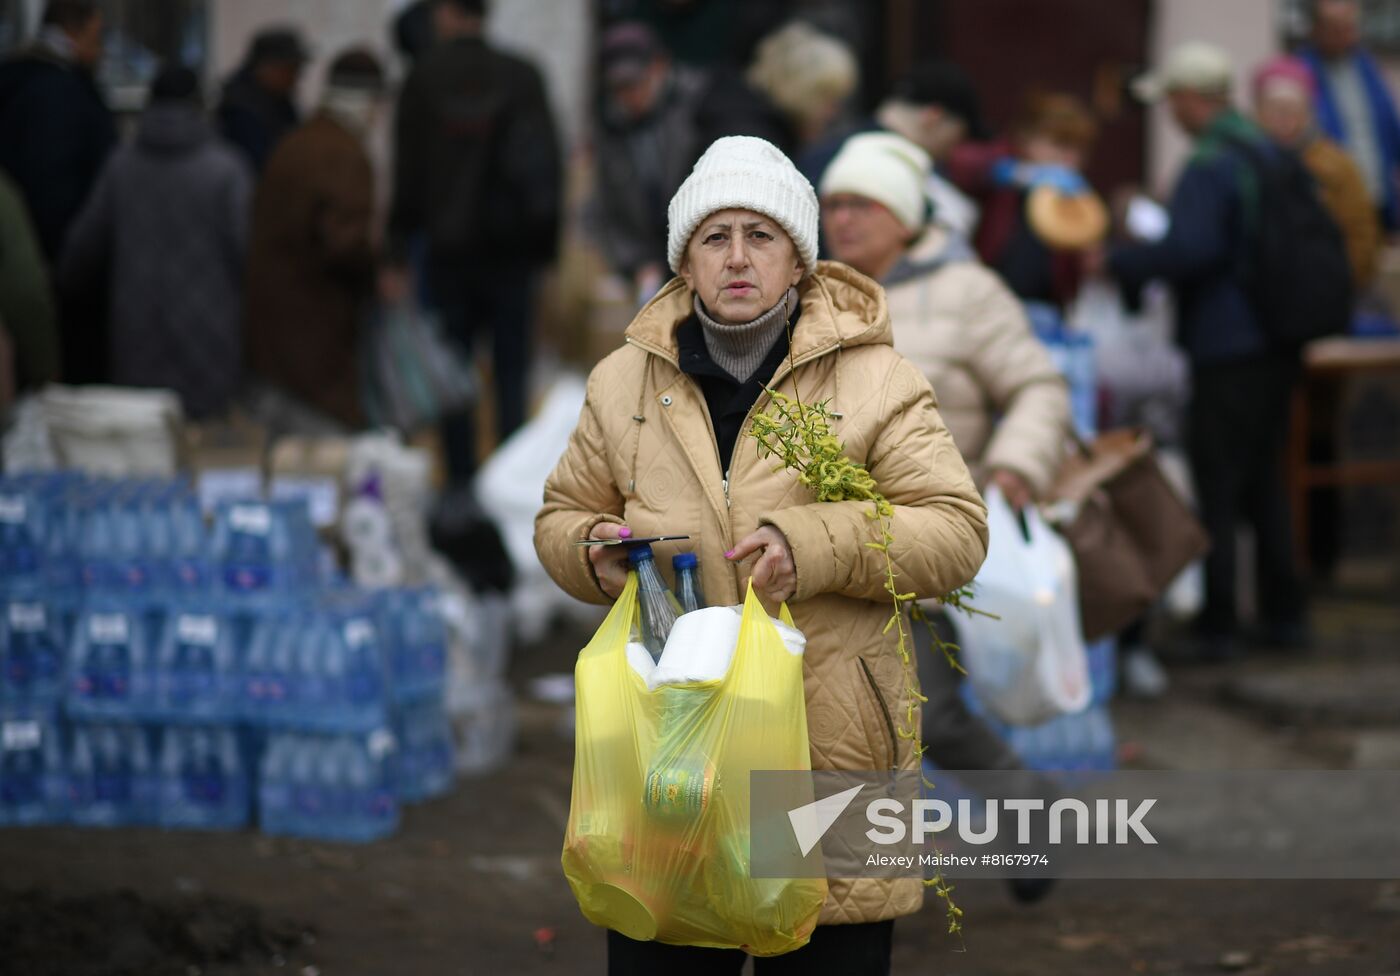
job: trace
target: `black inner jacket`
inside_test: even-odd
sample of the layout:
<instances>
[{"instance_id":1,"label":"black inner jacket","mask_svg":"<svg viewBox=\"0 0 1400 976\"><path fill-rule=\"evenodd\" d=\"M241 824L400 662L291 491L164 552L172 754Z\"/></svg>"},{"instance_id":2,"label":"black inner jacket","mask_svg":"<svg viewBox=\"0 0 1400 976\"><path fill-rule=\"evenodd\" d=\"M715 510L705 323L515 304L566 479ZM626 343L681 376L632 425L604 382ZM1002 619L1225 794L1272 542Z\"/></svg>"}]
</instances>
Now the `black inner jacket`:
<instances>
[{"instance_id":1,"label":"black inner jacket","mask_svg":"<svg viewBox=\"0 0 1400 976\"><path fill-rule=\"evenodd\" d=\"M753 375L741 381L732 376L713 361L704 340L703 327L693 313L677 327L677 337L680 369L696 380L704 396L716 437L716 444L722 469L727 473L746 416L778 369L789 350L789 333L795 329L801 310L800 302L790 317L788 328L783 330Z\"/></svg>"}]
</instances>

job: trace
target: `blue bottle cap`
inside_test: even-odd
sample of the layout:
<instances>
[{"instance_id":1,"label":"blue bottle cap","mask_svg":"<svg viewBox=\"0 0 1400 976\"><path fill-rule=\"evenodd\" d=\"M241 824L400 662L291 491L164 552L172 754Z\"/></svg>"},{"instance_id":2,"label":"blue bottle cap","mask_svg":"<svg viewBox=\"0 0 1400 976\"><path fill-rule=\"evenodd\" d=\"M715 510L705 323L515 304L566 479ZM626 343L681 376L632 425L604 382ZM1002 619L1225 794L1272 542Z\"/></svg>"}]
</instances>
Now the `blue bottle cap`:
<instances>
[{"instance_id":1,"label":"blue bottle cap","mask_svg":"<svg viewBox=\"0 0 1400 976\"><path fill-rule=\"evenodd\" d=\"M633 547L629 547L628 555L630 563L634 566L646 561L654 560L654 553L649 545L640 545Z\"/></svg>"},{"instance_id":2,"label":"blue bottle cap","mask_svg":"<svg viewBox=\"0 0 1400 976\"><path fill-rule=\"evenodd\" d=\"M698 558L696 554L692 552L674 554L672 561L674 569L678 571L684 569L695 569L698 565Z\"/></svg>"}]
</instances>

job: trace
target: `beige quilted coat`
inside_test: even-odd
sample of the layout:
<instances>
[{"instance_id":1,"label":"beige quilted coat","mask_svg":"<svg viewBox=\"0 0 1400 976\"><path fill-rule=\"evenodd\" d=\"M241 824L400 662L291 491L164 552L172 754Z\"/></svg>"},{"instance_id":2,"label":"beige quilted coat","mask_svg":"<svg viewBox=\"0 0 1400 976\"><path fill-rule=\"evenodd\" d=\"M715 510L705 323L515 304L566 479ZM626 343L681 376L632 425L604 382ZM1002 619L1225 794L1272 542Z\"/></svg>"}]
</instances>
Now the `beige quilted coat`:
<instances>
[{"instance_id":1,"label":"beige quilted coat","mask_svg":"<svg viewBox=\"0 0 1400 976\"><path fill-rule=\"evenodd\" d=\"M873 538L867 503L816 503L791 473L757 457L753 441L743 433L728 464L721 464L701 389L677 367L676 327L691 312L692 294L681 279L673 279L639 314L626 332L627 344L598 363L588 381L586 402L568 447L546 484L543 507L536 518L535 544L542 563L563 589L586 602L607 603L579 541L600 521L625 521L640 536L682 532L692 539L680 545L699 553L706 597L713 606L740 603L751 561L733 567L722 554L762 523L775 524L789 539L797 573L797 593L789 608L807 638L805 685L812 764L817 769L914 768L912 745L894 734L908 704L900 661L892 638L881 633L889 615L879 553L862 545ZM792 395L795 380L804 402L831 399L848 455L867 464L882 491L896 505L893 554L903 589L933 597L972 579L986 554L985 507L937 411L932 389L921 373L892 349L884 295L878 285L842 264L823 262L799 287L802 312L792 338L795 377L786 361L770 385ZM820 923L872 922L917 911L923 899L919 880L833 881ZM676 544L657 545L658 563L667 574Z\"/></svg>"},{"instance_id":2,"label":"beige quilted coat","mask_svg":"<svg viewBox=\"0 0 1400 976\"><path fill-rule=\"evenodd\" d=\"M1022 475L1038 497L1044 497L1062 461L1071 419L1067 385L1028 324L1020 302L995 273L973 260L941 261L948 243L936 230L909 255L911 265L937 264L937 268L888 286L887 293L896 349L917 365L937 391L940 409L957 445L980 484L993 469L1006 468Z\"/></svg>"}]
</instances>

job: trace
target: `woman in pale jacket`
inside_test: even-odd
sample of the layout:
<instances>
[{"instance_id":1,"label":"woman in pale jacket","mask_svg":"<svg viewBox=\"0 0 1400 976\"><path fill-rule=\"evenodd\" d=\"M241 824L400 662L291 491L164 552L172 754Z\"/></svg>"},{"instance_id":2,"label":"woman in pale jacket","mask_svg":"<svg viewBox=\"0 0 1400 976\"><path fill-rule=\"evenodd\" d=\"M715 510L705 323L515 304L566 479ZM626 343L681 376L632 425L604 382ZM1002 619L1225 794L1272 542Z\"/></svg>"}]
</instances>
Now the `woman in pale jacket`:
<instances>
[{"instance_id":1,"label":"woman in pale jacket","mask_svg":"<svg viewBox=\"0 0 1400 976\"><path fill-rule=\"evenodd\" d=\"M936 389L942 414L956 443L981 486L994 485L1018 509L1045 495L1062 459L1071 421L1067 385L1031 329L1019 301L997 275L981 264L968 246L932 224L924 190L931 163L924 150L899 135L872 132L849 138L820 181L825 236L833 255L885 285L893 327L895 348L915 364ZM926 631L916 629L924 694L929 698L923 713L923 737L930 757L944 769L1005 770L1020 768L1019 759L962 703L955 674L929 649ZM1043 883L1012 884L1019 898L1034 897L1043 891Z\"/></svg>"},{"instance_id":2,"label":"woman in pale jacket","mask_svg":"<svg viewBox=\"0 0 1400 976\"><path fill-rule=\"evenodd\" d=\"M547 482L534 538L541 561L562 588L586 602L611 603L626 583L625 547L577 547L578 540L683 533L700 558L704 590L713 605L738 604L749 583L768 602L785 601L808 641L804 665L812 767L819 769L914 769L913 743L896 734L910 703L894 639L883 632L890 611L881 554L865 545L873 539L868 502L817 502L792 473L759 456L747 433L752 417L769 404L766 386L811 403L829 399L847 455L866 465L894 507L892 555L902 588L932 598L972 579L986 554L985 508L938 412L926 377L894 350L883 291L844 265L816 261L818 206L814 191L779 150L758 138L729 136L713 143L669 204L668 260L676 275L628 326L626 345L600 362L589 378L586 402L568 448ZM919 878L833 880L811 943L798 951L808 973L887 973L893 918L919 910L924 892ZM744 953L637 942L608 932L610 973L681 971L739 972ZM657 545L659 568L679 546Z\"/></svg>"}]
</instances>

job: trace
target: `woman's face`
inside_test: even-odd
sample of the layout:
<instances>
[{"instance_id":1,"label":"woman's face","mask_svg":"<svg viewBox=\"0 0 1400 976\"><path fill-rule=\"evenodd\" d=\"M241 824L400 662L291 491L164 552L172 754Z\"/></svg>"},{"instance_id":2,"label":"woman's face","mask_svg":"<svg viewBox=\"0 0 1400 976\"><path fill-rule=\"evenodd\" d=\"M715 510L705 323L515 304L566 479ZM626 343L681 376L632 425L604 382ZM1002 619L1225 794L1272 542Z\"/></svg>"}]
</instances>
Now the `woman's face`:
<instances>
[{"instance_id":1,"label":"woman's face","mask_svg":"<svg viewBox=\"0 0 1400 976\"><path fill-rule=\"evenodd\" d=\"M908 245L912 234L886 206L870 198L850 193L834 193L826 196L821 200L824 232L828 246L836 259L877 280L890 270Z\"/></svg>"},{"instance_id":2,"label":"woman's face","mask_svg":"<svg viewBox=\"0 0 1400 976\"><path fill-rule=\"evenodd\" d=\"M751 321L775 306L789 288L800 280L804 270L791 239L778 223L765 215L742 209L729 209L711 214L700 224L690 240L680 272L685 281L700 298L711 316L721 323L738 324Z\"/></svg>"}]
</instances>

